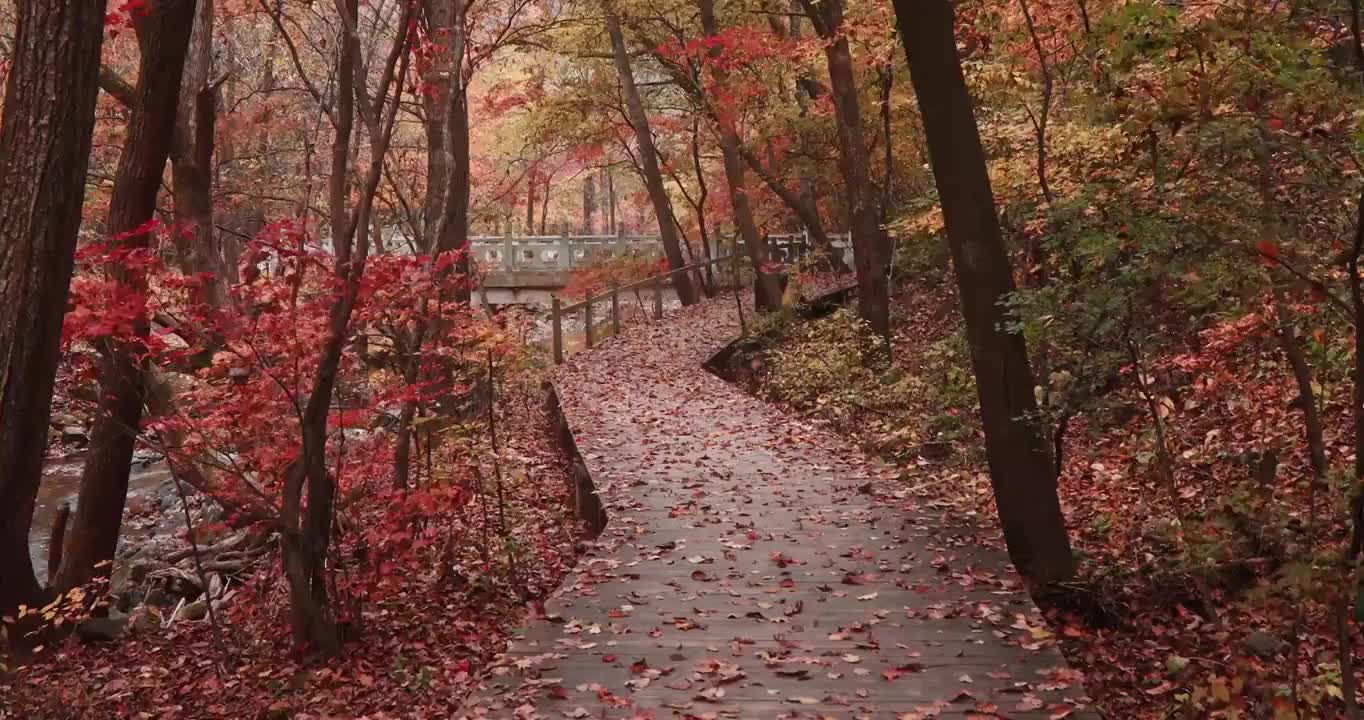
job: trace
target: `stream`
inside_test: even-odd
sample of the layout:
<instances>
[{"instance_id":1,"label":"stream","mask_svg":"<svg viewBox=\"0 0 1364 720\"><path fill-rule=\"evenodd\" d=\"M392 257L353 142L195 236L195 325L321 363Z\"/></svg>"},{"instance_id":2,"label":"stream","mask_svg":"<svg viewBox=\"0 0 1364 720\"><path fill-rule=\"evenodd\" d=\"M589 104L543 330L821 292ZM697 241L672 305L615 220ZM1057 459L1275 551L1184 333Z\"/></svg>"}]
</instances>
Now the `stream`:
<instances>
[{"instance_id":1,"label":"stream","mask_svg":"<svg viewBox=\"0 0 1364 720\"><path fill-rule=\"evenodd\" d=\"M131 470L124 522L119 542L120 556L132 546L142 545L160 536L175 536L183 531L177 495L166 463L135 459ZM43 478L39 487L29 538L29 546L35 572L40 582L46 582L49 539L53 523L62 504L70 504L74 512L79 491L80 477L84 464L80 454L47 460L44 466ZM582 312L565 316L563 322L565 355L585 349L585 336ZM652 309L652 298L646 291L636 298L632 292L621 296L622 321L627 324L639 321L638 316L648 316ZM600 341L613 334L609 301L598 301L594 308L594 339ZM550 342L550 324L548 314L542 307L530 340L548 349ZM664 305L668 310L680 304L670 287L666 292Z\"/></svg>"},{"instance_id":2,"label":"stream","mask_svg":"<svg viewBox=\"0 0 1364 720\"><path fill-rule=\"evenodd\" d=\"M29 546L35 572L40 582L46 582L49 538L53 521L63 503L69 503L74 511L78 494L83 461L80 456L70 456L45 462L42 481L39 487L29 538ZM128 495L128 508L135 511L159 503L163 504L176 497L170 472L164 462L149 463L135 459L131 470ZM172 531L169 519L151 523L129 523L125 517L124 531L120 539L120 547L130 542L139 543L161 532Z\"/></svg>"}]
</instances>

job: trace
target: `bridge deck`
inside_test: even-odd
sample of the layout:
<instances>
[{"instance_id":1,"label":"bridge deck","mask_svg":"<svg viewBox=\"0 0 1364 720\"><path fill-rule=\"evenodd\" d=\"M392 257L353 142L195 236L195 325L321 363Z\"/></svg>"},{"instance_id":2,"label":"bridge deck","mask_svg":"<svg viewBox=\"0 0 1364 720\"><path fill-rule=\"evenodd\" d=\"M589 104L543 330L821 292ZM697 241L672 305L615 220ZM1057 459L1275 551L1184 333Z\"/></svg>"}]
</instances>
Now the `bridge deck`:
<instances>
[{"instance_id":1,"label":"bridge deck","mask_svg":"<svg viewBox=\"0 0 1364 720\"><path fill-rule=\"evenodd\" d=\"M566 365L557 385L576 440L610 512L610 526L547 607L548 618L532 623L512 645L484 692L464 708L468 717L634 718L704 717L747 718L1085 717L1082 684L1054 647L1035 608L1000 554L979 548L967 533L953 533L913 511L911 499L888 504L869 489L890 490L889 472L838 438L798 421L702 370L701 362L738 333L732 296L683 310L659 324L637 326Z\"/></svg>"}]
</instances>

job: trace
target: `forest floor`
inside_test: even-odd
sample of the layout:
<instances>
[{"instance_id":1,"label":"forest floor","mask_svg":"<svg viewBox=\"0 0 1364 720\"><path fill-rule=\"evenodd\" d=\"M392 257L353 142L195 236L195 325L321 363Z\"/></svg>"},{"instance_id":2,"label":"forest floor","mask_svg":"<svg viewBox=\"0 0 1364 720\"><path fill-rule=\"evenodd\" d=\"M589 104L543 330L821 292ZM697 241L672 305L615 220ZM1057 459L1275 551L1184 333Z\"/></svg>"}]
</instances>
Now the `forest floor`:
<instances>
[{"instance_id":1,"label":"forest floor","mask_svg":"<svg viewBox=\"0 0 1364 720\"><path fill-rule=\"evenodd\" d=\"M321 662L297 655L289 635L287 592L274 546L246 575L233 579L215 618L174 621L174 615L135 611L130 631L114 642L84 644L73 634L0 675L0 718L18 720L137 718L295 720L314 718L448 718L485 664L506 646L507 633L537 599L557 587L578 553L580 532L566 510L567 460L555 441L538 382L528 381L499 397L500 473L494 489L494 468L481 468L487 485L468 493L469 467L436 467L436 478L406 493L389 490L382 480L369 487L363 500L345 504L338 556L351 559L339 575L345 630L354 637L339 657ZM490 465L491 450L480 442L462 456Z\"/></svg>"},{"instance_id":2,"label":"forest floor","mask_svg":"<svg viewBox=\"0 0 1364 720\"><path fill-rule=\"evenodd\" d=\"M894 469L868 458L855 446L703 370L703 363L741 332L732 299L721 297L669 316L661 323L635 326L567 365L556 381L566 418L610 517L607 529L581 560L569 582L545 606L547 616L523 629L466 712L468 717L687 718L977 717L1090 718L1079 674L1066 666L1044 621L1001 552L982 548L969 534L913 509L874 500L898 490Z\"/></svg>"},{"instance_id":3,"label":"forest floor","mask_svg":"<svg viewBox=\"0 0 1364 720\"><path fill-rule=\"evenodd\" d=\"M1194 338L1178 338L1176 351L1148 357L1146 371L1161 384L1160 412L1174 464L1173 492L1158 480L1152 418L1126 367L1100 409L1071 418L1059 490L1080 565L1075 581L1036 594L1051 626L1043 635L1058 640L1072 666L1083 672L1099 709L1111 718L1339 718L1343 712L1337 613L1342 604L1338 560L1347 541L1347 492L1334 480L1314 494L1294 383L1276 343L1272 313L1216 321ZM893 299L893 362L847 311L812 323L775 318L757 330L733 365L754 394L784 403L791 412L855 441L897 468L897 482L873 486L881 503L973 528L972 540L1002 548L976 413L975 392L954 289L940 273L904 277ZM1327 389L1323 406L1329 455L1349 458L1348 392ZM1361 648L1358 632L1346 630L1354 653ZM1264 471L1266 453L1276 455L1277 466Z\"/></svg>"}]
</instances>

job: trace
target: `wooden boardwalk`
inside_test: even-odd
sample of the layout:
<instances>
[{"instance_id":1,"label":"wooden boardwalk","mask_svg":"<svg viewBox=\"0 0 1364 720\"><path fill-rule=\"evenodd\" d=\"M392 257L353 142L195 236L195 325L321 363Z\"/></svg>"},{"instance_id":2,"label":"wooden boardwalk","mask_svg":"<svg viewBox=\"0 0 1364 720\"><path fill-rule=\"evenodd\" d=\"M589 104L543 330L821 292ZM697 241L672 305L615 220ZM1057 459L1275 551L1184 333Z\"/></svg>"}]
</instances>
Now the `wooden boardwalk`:
<instances>
[{"instance_id":1,"label":"wooden boardwalk","mask_svg":"<svg viewBox=\"0 0 1364 720\"><path fill-rule=\"evenodd\" d=\"M910 498L894 504L873 492L890 474L840 439L797 420L702 370L702 362L739 333L731 296L683 310L660 323L637 326L564 366L557 383L577 444L611 514L606 531L546 607L548 616L525 627L475 698L463 707L463 717L528 718L1088 718L1081 678L1065 665L1036 609L1003 557L914 513Z\"/></svg>"}]
</instances>

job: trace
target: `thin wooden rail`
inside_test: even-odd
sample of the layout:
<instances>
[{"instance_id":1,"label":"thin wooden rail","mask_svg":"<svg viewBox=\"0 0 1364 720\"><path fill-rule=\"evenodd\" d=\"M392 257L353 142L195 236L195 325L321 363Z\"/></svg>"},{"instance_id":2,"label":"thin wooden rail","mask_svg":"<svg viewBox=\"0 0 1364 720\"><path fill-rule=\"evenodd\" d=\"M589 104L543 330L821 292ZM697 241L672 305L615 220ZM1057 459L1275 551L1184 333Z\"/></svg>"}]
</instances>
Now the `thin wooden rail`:
<instances>
[{"instance_id":1,"label":"thin wooden rail","mask_svg":"<svg viewBox=\"0 0 1364 720\"><path fill-rule=\"evenodd\" d=\"M728 262L731 267L731 281L737 291L740 281L740 266L744 256L733 253L691 264L624 285L613 285L608 291L593 295L575 303L564 305L557 295L551 298L552 346L555 364L564 363L563 317L582 310L584 318L584 331L585 347L589 349L594 346L594 303L609 299L611 304L611 320L614 334L619 334L623 325L619 298L621 293L638 291L648 286L653 292L652 318L657 321L663 317L663 291L665 285L682 273L688 274L701 286L702 272L707 268Z\"/></svg>"}]
</instances>

